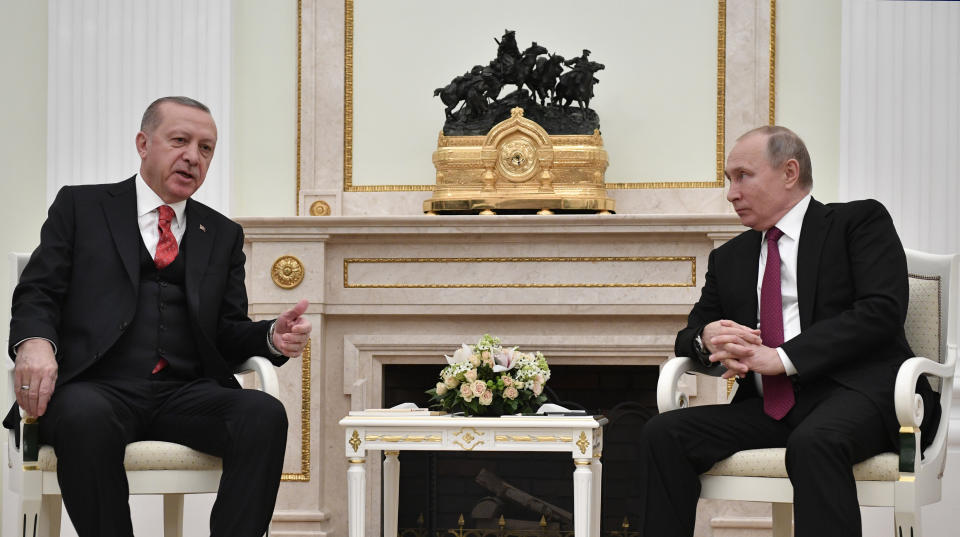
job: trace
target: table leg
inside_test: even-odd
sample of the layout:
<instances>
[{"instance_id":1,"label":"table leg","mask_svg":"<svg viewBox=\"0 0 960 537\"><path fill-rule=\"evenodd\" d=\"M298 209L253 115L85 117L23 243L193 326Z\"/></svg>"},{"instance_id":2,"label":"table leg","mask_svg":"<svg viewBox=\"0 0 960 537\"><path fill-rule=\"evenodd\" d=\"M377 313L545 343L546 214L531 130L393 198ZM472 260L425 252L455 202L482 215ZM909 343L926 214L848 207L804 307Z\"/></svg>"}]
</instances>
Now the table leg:
<instances>
[{"instance_id":1,"label":"table leg","mask_svg":"<svg viewBox=\"0 0 960 537\"><path fill-rule=\"evenodd\" d=\"M365 506L365 458L351 458L347 474L348 484L348 519L349 537L365 537L365 519L366 515Z\"/></svg>"},{"instance_id":2,"label":"table leg","mask_svg":"<svg viewBox=\"0 0 960 537\"><path fill-rule=\"evenodd\" d=\"M575 537L591 537L591 507L593 496L593 473L591 470L591 461L588 457L584 459L574 459L575 468L574 475L574 521Z\"/></svg>"},{"instance_id":3,"label":"table leg","mask_svg":"<svg viewBox=\"0 0 960 537\"><path fill-rule=\"evenodd\" d=\"M591 518L591 524L592 528L591 533L592 536L600 536L601 526L601 502L602 480L602 465L599 456L595 455L591 465L593 482L592 483Z\"/></svg>"},{"instance_id":4,"label":"table leg","mask_svg":"<svg viewBox=\"0 0 960 537\"><path fill-rule=\"evenodd\" d=\"M383 537L398 537L398 504L399 482L399 461L398 459L399 451L384 451L385 458L383 466L383 505L384 503Z\"/></svg>"}]
</instances>

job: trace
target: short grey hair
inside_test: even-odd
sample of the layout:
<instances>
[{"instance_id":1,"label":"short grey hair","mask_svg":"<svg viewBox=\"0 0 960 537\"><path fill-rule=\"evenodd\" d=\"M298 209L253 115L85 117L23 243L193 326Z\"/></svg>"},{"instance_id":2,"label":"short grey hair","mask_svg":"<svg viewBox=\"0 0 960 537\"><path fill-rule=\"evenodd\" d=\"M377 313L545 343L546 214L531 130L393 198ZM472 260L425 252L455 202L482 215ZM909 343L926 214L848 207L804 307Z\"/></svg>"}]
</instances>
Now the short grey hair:
<instances>
[{"instance_id":1,"label":"short grey hair","mask_svg":"<svg viewBox=\"0 0 960 537\"><path fill-rule=\"evenodd\" d=\"M209 108L202 103L194 99L183 96L168 96L162 97L152 102L147 108L144 113L141 121L140 130L146 133L152 132L160 123L162 119L160 108L163 103L173 103L198 109L210 114Z\"/></svg>"},{"instance_id":2,"label":"short grey hair","mask_svg":"<svg viewBox=\"0 0 960 537\"><path fill-rule=\"evenodd\" d=\"M778 167L790 159L795 159L799 166L799 184L806 189L812 188L813 182L811 160L805 144L801 138L787 127L769 125L759 127L751 130L739 137L738 141L754 134L761 134L767 136L766 156L769 164L773 167Z\"/></svg>"}]
</instances>

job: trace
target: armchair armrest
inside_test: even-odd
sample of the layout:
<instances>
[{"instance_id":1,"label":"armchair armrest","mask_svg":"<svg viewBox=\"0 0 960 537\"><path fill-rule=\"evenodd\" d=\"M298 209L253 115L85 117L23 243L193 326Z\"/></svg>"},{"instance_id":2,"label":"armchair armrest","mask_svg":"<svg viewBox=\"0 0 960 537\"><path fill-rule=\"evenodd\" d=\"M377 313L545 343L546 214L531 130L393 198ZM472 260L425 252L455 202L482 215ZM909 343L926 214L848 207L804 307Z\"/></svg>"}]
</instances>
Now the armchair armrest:
<instances>
[{"instance_id":1,"label":"armchair armrest","mask_svg":"<svg viewBox=\"0 0 960 537\"><path fill-rule=\"evenodd\" d=\"M275 368L271 362L263 357L256 356L248 359L239 365L234 371L235 375L247 372L254 372L258 378L261 388L261 390L279 399L279 383Z\"/></svg>"},{"instance_id":2,"label":"armchair armrest","mask_svg":"<svg viewBox=\"0 0 960 537\"><path fill-rule=\"evenodd\" d=\"M894 396L896 413L901 426L919 428L924 415L923 402L921 396L915 393L917 381L922 374L934 375L951 381L954 373L953 363L943 364L921 357L915 357L907 360L900 366L896 380Z\"/></svg>"},{"instance_id":3,"label":"armchair armrest","mask_svg":"<svg viewBox=\"0 0 960 537\"><path fill-rule=\"evenodd\" d=\"M681 376L686 373L699 373L714 376L720 376L725 370L722 366L717 366L708 368L695 359L687 357L675 357L670 359L663 365L658 379L657 390L657 401L659 413L687 407L689 403L687 395L677 389Z\"/></svg>"}]
</instances>

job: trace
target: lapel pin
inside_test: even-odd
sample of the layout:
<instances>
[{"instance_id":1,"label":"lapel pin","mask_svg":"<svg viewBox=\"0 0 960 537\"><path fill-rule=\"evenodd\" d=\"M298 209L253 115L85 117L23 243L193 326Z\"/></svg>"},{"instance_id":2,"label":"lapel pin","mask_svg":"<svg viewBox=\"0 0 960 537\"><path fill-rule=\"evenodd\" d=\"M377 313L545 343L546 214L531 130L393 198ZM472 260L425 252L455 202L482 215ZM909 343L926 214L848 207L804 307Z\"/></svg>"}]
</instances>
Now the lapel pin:
<instances>
[{"instance_id":1,"label":"lapel pin","mask_svg":"<svg viewBox=\"0 0 960 537\"><path fill-rule=\"evenodd\" d=\"M199 228L202 232L206 232L206 229L204 225L200 224L199 227Z\"/></svg>"}]
</instances>

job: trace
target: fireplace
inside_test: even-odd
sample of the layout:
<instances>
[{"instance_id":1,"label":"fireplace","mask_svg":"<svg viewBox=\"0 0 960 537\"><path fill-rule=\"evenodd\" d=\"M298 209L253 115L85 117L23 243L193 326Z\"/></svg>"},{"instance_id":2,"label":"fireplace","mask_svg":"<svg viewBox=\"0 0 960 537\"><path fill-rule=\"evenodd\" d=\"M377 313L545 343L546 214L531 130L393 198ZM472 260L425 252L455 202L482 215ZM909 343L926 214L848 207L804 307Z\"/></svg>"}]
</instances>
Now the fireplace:
<instances>
[{"instance_id":1,"label":"fireplace","mask_svg":"<svg viewBox=\"0 0 960 537\"><path fill-rule=\"evenodd\" d=\"M400 535L421 537L445 535L460 528L490 531L476 535L572 535L573 489L570 477L573 470L569 453L473 453L469 455L447 452L404 452L401 456L399 518ZM643 425L656 411L655 391L658 367L654 365L553 365L546 392L551 402L607 416L610 421L604 431L602 536L624 535L624 524L635 518L634 448ZM408 401L428 406L424 389L429 387L440 369L437 365L395 365L383 366L383 405L389 406Z\"/></svg>"}]
</instances>

